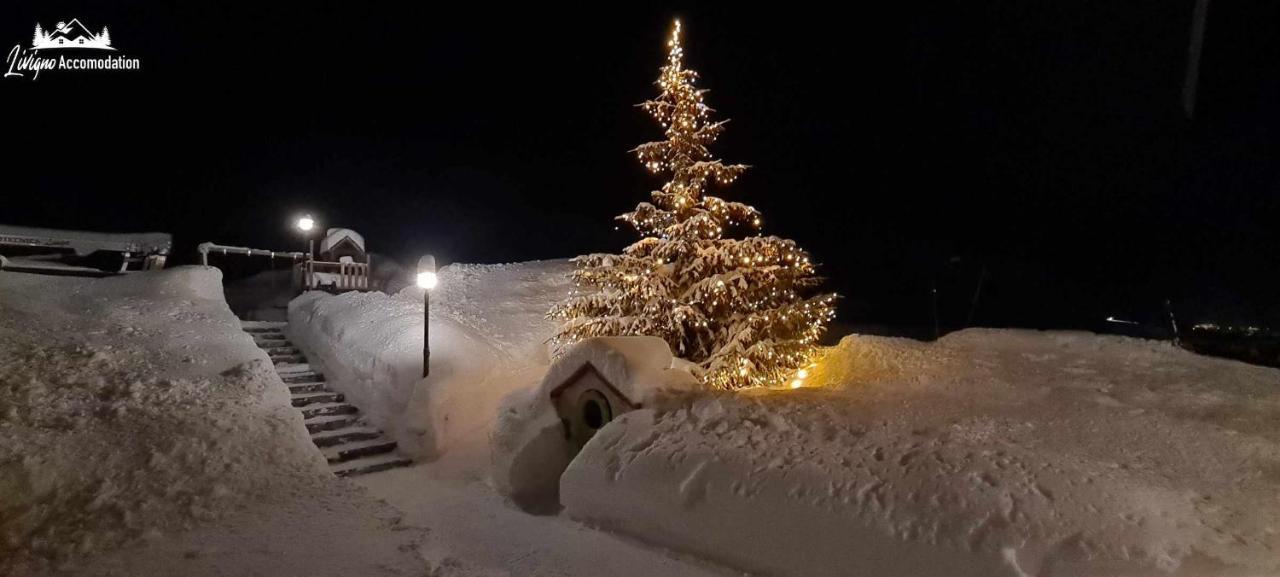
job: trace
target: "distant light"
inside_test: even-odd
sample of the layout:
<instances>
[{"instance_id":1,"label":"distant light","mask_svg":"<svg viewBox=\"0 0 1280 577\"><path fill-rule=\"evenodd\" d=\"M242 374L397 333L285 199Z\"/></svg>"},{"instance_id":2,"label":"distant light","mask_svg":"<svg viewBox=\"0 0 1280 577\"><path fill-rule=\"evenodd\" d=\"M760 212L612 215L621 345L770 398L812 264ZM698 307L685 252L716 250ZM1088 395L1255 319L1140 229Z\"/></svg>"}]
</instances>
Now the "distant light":
<instances>
[{"instance_id":1,"label":"distant light","mask_svg":"<svg viewBox=\"0 0 1280 577\"><path fill-rule=\"evenodd\" d=\"M1121 324L1136 325L1141 324L1135 321L1131 321L1115 318L1114 316L1110 316L1105 319L1108 322Z\"/></svg>"},{"instance_id":2,"label":"distant light","mask_svg":"<svg viewBox=\"0 0 1280 577\"><path fill-rule=\"evenodd\" d=\"M418 273L417 278L417 285L421 288L429 290L434 288L438 283L438 278L436 272L427 271Z\"/></svg>"},{"instance_id":3,"label":"distant light","mask_svg":"<svg viewBox=\"0 0 1280 577\"><path fill-rule=\"evenodd\" d=\"M790 382L790 388L795 389L801 388L803 385L803 379L796 379Z\"/></svg>"},{"instance_id":4,"label":"distant light","mask_svg":"<svg viewBox=\"0 0 1280 577\"><path fill-rule=\"evenodd\" d=\"M808 377L809 373L807 369L800 369L797 373L798 380L799 379L804 379Z\"/></svg>"},{"instance_id":5,"label":"distant light","mask_svg":"<svg viewBox=\"0 0 1280 577\"><path fill-rule=\"evenodd\" d=\"M304 216L298 219L296 225L298 229L304 232L308 232L312 230L315 226L315 222L313 218L309 216Z\"/></svg>"}]
</instances>

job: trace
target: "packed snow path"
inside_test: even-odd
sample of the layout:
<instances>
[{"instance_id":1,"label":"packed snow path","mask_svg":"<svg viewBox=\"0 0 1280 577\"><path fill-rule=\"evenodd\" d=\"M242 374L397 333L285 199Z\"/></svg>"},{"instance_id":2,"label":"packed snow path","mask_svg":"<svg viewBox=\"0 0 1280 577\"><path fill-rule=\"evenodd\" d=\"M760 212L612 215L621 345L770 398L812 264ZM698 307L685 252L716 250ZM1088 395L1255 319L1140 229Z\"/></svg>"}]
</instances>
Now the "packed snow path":
<instances>
[{"instance_id":1,"label":"packed snow path","mask_svg":"<svg viewBox=\"0 0 1280 577\"><path fill-rule=\"evenodd\" d=\"M409 465L413 461L395 453L397 443L384 435L380 430L368 426L360 417L358 408L346 402L343 395L328 388L323 375L312 370L304 354L289 341L284 333L287 322L242 321L243 330L252 335L256 344L268 354L282 380L289 387L292 405L303 414L304 422L313 442L321 450L334 474L341 477L366 474Z\"/></svg>"}]
</instances>

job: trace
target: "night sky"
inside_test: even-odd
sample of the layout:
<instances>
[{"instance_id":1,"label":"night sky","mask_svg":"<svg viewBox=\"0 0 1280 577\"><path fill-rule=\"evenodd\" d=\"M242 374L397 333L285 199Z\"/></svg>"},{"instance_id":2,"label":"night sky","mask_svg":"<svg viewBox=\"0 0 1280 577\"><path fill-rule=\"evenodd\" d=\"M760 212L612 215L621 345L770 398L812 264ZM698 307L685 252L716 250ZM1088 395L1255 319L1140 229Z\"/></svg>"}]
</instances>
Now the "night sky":
<instances>
[{"instance_id":1,"label":"night sky","mask_svg":"<svg viewBox=\"0 0 1280 577\"><path fill-rule=\"evenodd\" d=\"M642 170L629 149L662 133L634 104L652 96L671 18L683 19L689 65L701 72L710 105L732 121L715 151L725 160L755 167L718 195L756 205L766 217L766 232L796 239L813 254L842 300L841 321L918 327L932 323L931 287L938 287L942 325L965 325L979 279L984 283L972 324L1093 328L1108 314L1157 323L1167 297L1188 319L1280 323L1275 305L1280 271L1280 44L1275 3L1214 1L1209 14L1197 114L1188 120L1180 105L1193 2L970 2L959 5L880 3L832 13L783 3L766 9L648 5L623 8L476 5L475 11L431 3L263 2L242 9L215 2L20 2L2 8L0 46L29 45L34 26L78 18L94 31L108 25L119 52L142 60L141 72L43 72L38 80L0 78L4 140L0 223L117 231L156 230L175 234L177 262L192 262L198 241L297 250L288 220L303 211L364 234L371 250L408 263L429 250L445 262L504 262L619 250L636 237L612 221L662 183Z\"/></svg>"}]
</instances>

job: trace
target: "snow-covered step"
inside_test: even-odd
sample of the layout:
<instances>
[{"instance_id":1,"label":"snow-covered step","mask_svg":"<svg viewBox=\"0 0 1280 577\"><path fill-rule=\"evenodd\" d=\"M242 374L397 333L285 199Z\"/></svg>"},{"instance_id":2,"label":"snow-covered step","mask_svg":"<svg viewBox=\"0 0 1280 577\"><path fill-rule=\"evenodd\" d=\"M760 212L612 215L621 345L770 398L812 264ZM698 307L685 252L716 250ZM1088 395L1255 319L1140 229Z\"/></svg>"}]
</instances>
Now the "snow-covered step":
<instances>
[{"instance_id":1,"label":"snow-covered step","mask_svg":"<svg viewBox=\"0 0 1280 577\"><path fill-rule=\"evenodd\" d=\"M340 414L338 415L324 415L306 419L305 418L304 423L310 434L314 435L326 431L336 430L356 426L359 421L358 415L352 414Z\"/></svg>"},{"instance_id":2,"label":"snow-covered step","mask_svg":"<svg viewBox=\"0 0 1280 577\"><path fill-rule=\"evenodd\" d=\"M280 375L283 381L287 384L295 384L325 382L325 379L323 375L310 370L296 373L289 373L280 371L278 366L277 371Z\"/></svg>"},{"instance_id":3,"label":"snow-covered step","mask_svg":"<svg viewBox=\"0 0 1280 577\"><path fill-rule=\"evenodd\" d=\"M314 370L309 363L305 363L305 358L303 362L298 362L276 363L276 367L277 373L283 375L310 372L314 372Z\"/></svg>"},{"instance_id":4,"label":"snow-covered step","mask_svg":"<svg viewBox=\"0 0 1280 577\"><path fill-rule=\"evenodd\" d=\"M383 437L368 440L354 441L332 446L321 450L330 464L335 464L373 455L392 452L397 446L396 442Z\"/></svg>"},{"instance_id":5,"label":"snow-covered step","mask_svg":"<svg viewBox=\"0 0 1280 577\"><path fill-rule=\"evenodd\" d=\"M321 416L358 413L358 409L354 406L344 402L334 402L330 403L318 403L305 406L300 408L305 419Z\"/></svg>"},{"instance_id":6,"label":"snow-covered step","mask_svg":"<svg viewBox=\"0 0 1280 577\"><path fill-rule=\"evenodd\" d=\"M299 394L316 392L327 391L329 390L324 382L310 382L312 383L292 384L288 385L291 394Z\"/></svg>"},{"instance_id":7,"label":"snow-covered step","mask_svg":"<svg viewBox=\"0 0 1280 577\"><path fill-rule=\"evenodd\" d=\"M301 407L319 403L337 403L341 402L345 399L341 393L330 391L321 391L317 392L311 392L292 394L291 399L293 407Z\"/></svg>"},{"instance_id":8,"label":"snow-covered step","mask_svg":"<svg viewBox=\"0 0 1280 577\"><path fill-rule=\"evenodd\" d=\"M240 322L243 329L247 330L251 329L282 329L288 326L288 321L268 321L246 320L241 320Z\"/></svg>"},{"instance_id":9,"label":"snow-covered step","mask_svg":"<svg viewBox=\"0 0 1280 577\"><path fill-rule=\"evenodd\" d=\"M274 334L278 334L283 335L283 329L274 327L244 327L243 330L256 336Z\"/></svg>"},{"instance_id":10,"label":"snow-covered step","mask_svg":"<svg viewBox=\"0 0 1280 577\"><path fill-rule=\"evenodd\" d=\"M377 429L357 424L355 425L316 433L311 436L312 440L317 447L324 448L356 441L374 440L382 437L382 433Z\"/></svg>"},{"instance_id":11,"label":"snow-covered step","mask_svg":"<svg viewBox=\"0 0 1280 577\"><path fill-rule=\"evenodd\" d=\"M387 438L380 430L366 425L360 417L358 408L346 402L344 395L328 388L324 375L312 368L304 354L288 340L285 331L288 323L242 321L242 329L252 336L256 345L267 353L281 379L289 387L291 404L301 412L307 429L314 443L330 464L335 475L344 477L369 473L410 465L413 461L394 453L398 443Z\"/></svg>"},{"instance_id":12,"label":"snow-covered step","mask_svg":"<svg viewBox=\"0 0 1280 577\"><path fill-rule=\"evenodd\" d=\"M336 476L345 477L365 474L412 465L411 460L392 453L385 453L348 461L332 466L331 469Z\"/></svg>"},{"instance_id":13,"label":"snow-covered step","mask_svg":"<svg viewBox=\"0 0 1280 577\"><path fill-rule=\"evenodd\" d=\"M267 352L269 356L288 355L294 355L301 354L301 351L297 348L291 345L271 346L261 346L259 347Z\"/></svg>"}]
</instances>

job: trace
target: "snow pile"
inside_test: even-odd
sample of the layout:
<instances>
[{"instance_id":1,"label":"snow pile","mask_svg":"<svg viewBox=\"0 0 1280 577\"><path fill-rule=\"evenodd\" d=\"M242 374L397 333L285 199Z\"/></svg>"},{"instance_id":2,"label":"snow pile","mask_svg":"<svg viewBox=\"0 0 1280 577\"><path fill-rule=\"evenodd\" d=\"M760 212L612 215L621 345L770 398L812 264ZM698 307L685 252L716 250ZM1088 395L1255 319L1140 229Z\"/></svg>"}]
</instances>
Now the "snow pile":
<instances>
[{"instance_id":1,"label":"snow pile","mask_svg":"<svg viewBox=\"0 0 1280 577\"><path fill-rule=\"evenodd\" d=\"M1280 371L1191 354L1163 343L1076 333L967 330L928 344L892 338L848 337L829 353L809 381L824 388L795 391L691 396L672 407L631 411L597 433L561 477L561 498L568 515L749 571L778 575L975 576L1100 576L1137 575L1256 576L1280 574Z\"/></svg>"},{"instance_id":2,"label":"snow pile","mask_svg":"<svg viewBox=\"0 0 1280 577\"><path fill-rule=\"evenodd\" d=\"M325 462L310 444L298 413L290 408L287 390L275 375L270 362L242 330L222 299L219 274L214 268L184 268L96 280L0 273L0 477L0 559L27 562L111 549L140 537L150 538L220 515L246 499L277 498L326 484Z\"/></svg>"},{"instance_id":3,"label":"snow pile","mask_svg":"<svg viewBox=\"0 0 1280 577\"><path fill-rule=\"evenodd\" d=\"M397 440L405 452L418 458L436 458L453 444L484 441L502 398L512 391L535 385L550 363L546 342L556 325L543 318L546 310L568 292L570 266L565 260L504 265L451 265L439 270L439 284L431 296L431 375L421 379L422 361L423 309L421 289L407 288L394 297L379 293L304 294L289 304L290 335L333 385L364 411L371 422Z\"/></svg>"},{"instance_id":4,"label":"snow pile","mask_svg":"<svg viewBox=\"0 0 1280 577\"><path fill-rule=\"evenodd\" d=\"M602 378L634 405L648 407L655 405L663 393L692 390L699 385L691 371L692 365L674 357L665 341L656 337L600 337L585 340L575 345L551 366L538 387L517 391L506 398L493 432L493 461L492 480L496 489L522 507L534 511L554 510L559 505L557 498L560 476L574 455L575 450L566 437L565 430L552 399L552 392L567 383L586 366L594 368Z\"/></svg>"}]
</instances>

